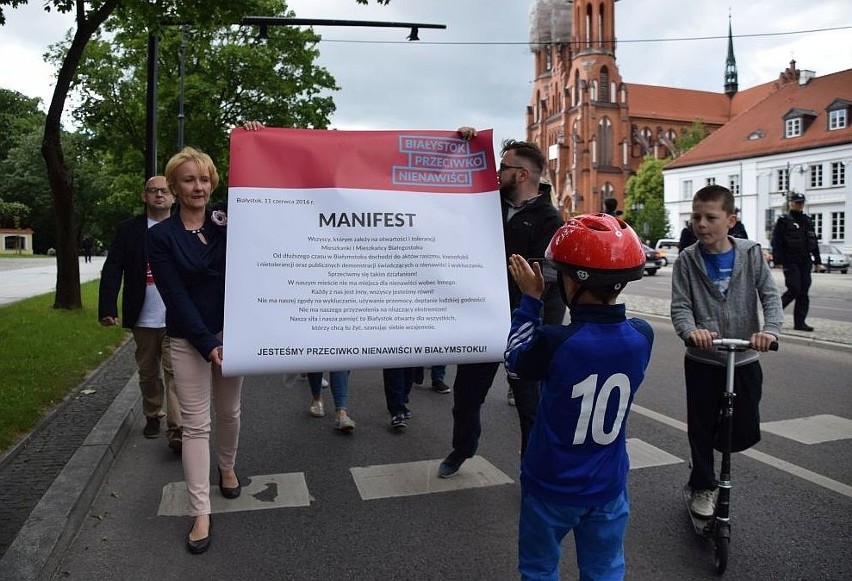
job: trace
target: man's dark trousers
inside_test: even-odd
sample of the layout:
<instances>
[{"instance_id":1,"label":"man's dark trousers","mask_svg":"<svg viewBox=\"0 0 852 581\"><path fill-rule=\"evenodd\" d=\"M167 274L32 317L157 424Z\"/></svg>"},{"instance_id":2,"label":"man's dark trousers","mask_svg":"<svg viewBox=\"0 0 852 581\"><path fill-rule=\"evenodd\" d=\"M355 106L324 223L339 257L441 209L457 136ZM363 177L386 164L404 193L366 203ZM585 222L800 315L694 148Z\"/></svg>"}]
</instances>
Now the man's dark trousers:
<instances>
[{"instance_id":1,"label":"man's dark trousers","mask_svg":"<svg viewBox=\"0 0 852 581\"><path fill-rule=\"evenodd\" d=\"M809 261L805 263L799 262L793 262L783 265L783 270L785 278L785 285L787 290L782 294L782 305L785 309L789 303L795 300L793 315L794 319L794 327L804 326L809 309L809 298L808 294L812 280L811 275L812 265Z\"/></svg>"}]
</instances>

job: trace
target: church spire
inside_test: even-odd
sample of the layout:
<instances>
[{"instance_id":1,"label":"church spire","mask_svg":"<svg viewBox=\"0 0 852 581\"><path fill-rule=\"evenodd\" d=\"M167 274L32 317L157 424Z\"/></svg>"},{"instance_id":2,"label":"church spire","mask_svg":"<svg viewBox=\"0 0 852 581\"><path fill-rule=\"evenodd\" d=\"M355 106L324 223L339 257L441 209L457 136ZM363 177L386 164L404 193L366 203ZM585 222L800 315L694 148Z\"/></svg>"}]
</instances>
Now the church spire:
<instances>
[{"instance_id":1,"label":"church spire","mask_svg":"<svg viewBox=\"0 0 852 581\"><path fill-rule=\"evenodd\" d=\"M738 92L738 79L736 63L734 53L730 10L729 12L729 21L728 44L727 56L725 68L725 84L724 86L725 94L731 97Z\"/></svg>"}]
</instances>

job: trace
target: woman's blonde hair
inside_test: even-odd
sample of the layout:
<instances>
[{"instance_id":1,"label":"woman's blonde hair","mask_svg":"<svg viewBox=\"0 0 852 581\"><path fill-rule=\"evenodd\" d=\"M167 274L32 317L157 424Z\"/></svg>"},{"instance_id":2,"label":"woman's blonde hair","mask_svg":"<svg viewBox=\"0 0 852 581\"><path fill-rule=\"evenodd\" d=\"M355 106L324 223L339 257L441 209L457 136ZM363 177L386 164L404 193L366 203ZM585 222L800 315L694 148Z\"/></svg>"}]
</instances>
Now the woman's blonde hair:
<instances>
[{"instance_id":1,"label":"woman's blonde hair","mask_svg":"<svg viewBox=\"0 0 852 581\"><path fill-rule=\"evenodd\" d=\"M209 155L199 150L186 146L179 152L171 157L166 165L164 173L168 184L171 190L175 180L175 171L179 166L188 161L194 162L207 169L210 175L211 183L211 191L215 190L218 184L219 178L216 167Z\"/></svg>"}]
</instances>

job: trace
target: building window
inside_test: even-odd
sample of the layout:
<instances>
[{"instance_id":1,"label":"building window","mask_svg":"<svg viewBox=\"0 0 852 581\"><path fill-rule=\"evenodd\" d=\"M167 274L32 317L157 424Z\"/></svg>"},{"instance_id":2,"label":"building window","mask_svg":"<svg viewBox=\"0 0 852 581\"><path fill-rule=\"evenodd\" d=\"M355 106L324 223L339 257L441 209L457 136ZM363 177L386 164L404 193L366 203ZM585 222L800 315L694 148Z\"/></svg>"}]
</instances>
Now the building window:
<instances>
[{"instance_id":1,"label":"building window","mask_svg":"<svg viewBox=\"0 0 852 581\"><path fill-rule=\"evenodd\" d=\"M844 129L847 125L847 109L840 109L829 111L828 120L828 126L829 130Z\"/></svg>"},{"instance_id":2,"label":"building window","mask_svg":"<svg viewBox=\"0 0 852 581\"><path fill-rule=\"evenodd\" d=\"M831 186L841 186L845 185L845 164L842 162L831 162Z\"/></svg>"},{"instance_id":3,"label":"building window","mask_svg":"<svg viewBox=\"0 0 852 581\"><path fill-rule=\"evenodd\" d=\"M817 165L810 165L810 188L818 188L823 186L823 169L821 164Z\"/></svg>"},{"instance_id":4,"label":"building window","mask_svg":"<svg viewBox=\"0 0 852 581\"><path fill-rule=\"evenodd\" d=\"M837 242L841 242L845 240L845 212L831 212L831 241Z\"/></svg>"},{"instance_id":5,"label":"building window","mask_svg":"<svg viewBox=\"0 0 852 581\"><path fill-rule=\"evenodd\" d=\"M797 137L801 135L802 120L800 117L785 120L785 138Z\"/></svg>"},{"instance_id":6,"label":"building window","mask_svg":"<svg viewBox=\"0 0 852 581\"><path fill-rule=\"evenodd\" d=\"M789 168L781 168L777 170L776 191L781 192L785 192L789 191Z\"/></svg>"},{"instance_id":7,"label":"building window","mask_svg":"<svg viewBox=\"0 0 852 581\"><path fill-rule=\"evenodd\" d=\"M821 213L809 215L814 227L816 239L821 241L823 233L823 214Z\"/></svg>"},{"instance_id":8,"label":"building window","mask_svg":"<svg viewBox=\"0 0 852 581\"><path fill-rule=\"evenodd\" d=\"M545 70L549 72L552 70L553 61L552 58L552 49L550 45L546 45L544 50L545 56Z\"/></svg>"},{"instance_id":9,"label":"building window","mask_svg":"<svg viewBox=\"0 0 852 581\"><path fill-rule=\"evenodd\" d=\"M612 160L613 138L612 122L606 117L603 117L599 123L598 134L598 142L600 150L600 165L605 166L612 166Z\"/></svg>"},{"instance_id":10,"label":"building window","mask_svg":"<svg viewBox=\"0 0 852 581\"><path fill-rule=\"evenodd\" d=\"M691 200L693 195L693 184L692 180L684 180L682 183L682 200Z\"/></svg>"},{"instance_id":11,"label":"building window","mask_svg":"<svg viewBox=\"0 0 852 581\"><path fill-rule=\"evenodd\" d=\"M728 187L732 194L736 196L740 194L740 178L739 174L733 174L728 176Z\"/></svg>"},{"instance_id":12,"label":"building window","mask_svg":"<svg viewBox=\"0 0 852 581\"><path fill-rule=\"evenodd\" d=\"M598 80L592 80L590 84L590 93L589 100L593 102L598 101Z\"/></svg>"},{"instance_id":13,"label":"building window","mask_svg":"<svg viewBox=\"0 0 852 581\"><path fill-rule=\"evenodd\" d=\"M716 183L716 178L714 177L708 177L710 178L706 178L706 183L704 184L708 186L711 185L715 185Z\"/></svg>"},{"instance_id":14,"label":"building window","mask_svg":"<svg viewBox=\"0 0 852 581\"><path fill-rule=\"evenodd\" d=\"M609 95L610 86L608 70L607 66L602 66L600 73L600 94L599 101L608 103L611 102L610 93Z\"/></svg>"}]
</instances>

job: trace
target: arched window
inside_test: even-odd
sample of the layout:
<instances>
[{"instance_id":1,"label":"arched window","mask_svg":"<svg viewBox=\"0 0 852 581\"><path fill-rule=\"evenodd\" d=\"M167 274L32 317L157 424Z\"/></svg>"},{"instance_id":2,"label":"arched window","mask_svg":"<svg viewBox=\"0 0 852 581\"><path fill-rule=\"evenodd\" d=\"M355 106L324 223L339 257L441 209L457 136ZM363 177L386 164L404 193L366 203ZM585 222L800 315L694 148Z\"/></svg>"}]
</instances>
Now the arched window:
<instances>
[{"instance_id":1,"label":"arched window","mask_svg":"<svg viewBox=\"0 0 852 581\"><path fill-rule=\"evenodd\" d=\"M598 80L592 80L591 82L589 100L593 102L598 100Z\"/></svg>"},{"instance_id":2,"label":"arched window","mask_svg":"<svg viewBox=\"0 0 852 581\"><path fill-rule=\"evenodd\" d=\"M580 79L579 70L575 70L575 74L573 96L573 106L578 106L581 102L582 99L580 91Z\"/></svg>"},{"instance_id":3,"label":"arched window","mask_svg":"<svg viewBox=\"0 0 852 581\"><path fill-rule=\"evenodd\" d=\"M611 102L610 93L610 85L609 78L608 67L602 65L600 72L600 92L599 101L608 103Z\"/></svg>"},{"instance_id":4,"label":"arched window","mask_svg":"<svg viewBox=\"0 0 852 581\"><path fill-rule=\"evenodd\" d=\"M585 23L585 44L586 48L590 48L591 44L592 18L592 9L591 5L586 6Z\"/></svg>"},{"instance_id":5,"label":"arched window","mask_svg":"<svg viewBox=\"0 0 852 581\"><path fill-rule=\"evenodd\" d=\"M600 166L612 166L613 135L613 127L611 122L608 117L603 117L600 121L598 127L598 142L599 154L598 158Z\"/></svg>"},{"instance_id":6,"label":"arched window","mask_svg":"<svg viewBox=\"0 0 852 581\"><path fill-rule=\"evenodd\" d=\"M598 13L597 24L597 46L602 47L604 44L605 37L604 36L604 11L603 4L600 4Z\"/></svg>"}]
</instances>

